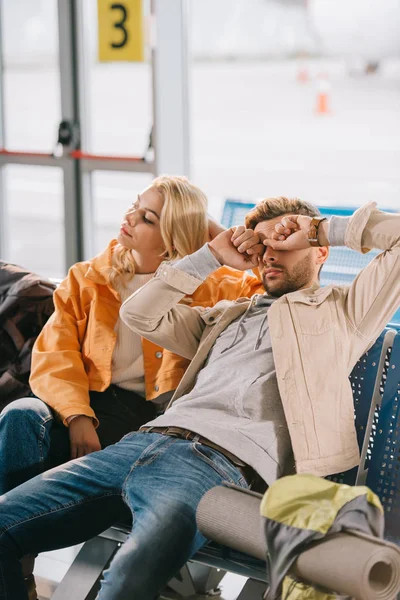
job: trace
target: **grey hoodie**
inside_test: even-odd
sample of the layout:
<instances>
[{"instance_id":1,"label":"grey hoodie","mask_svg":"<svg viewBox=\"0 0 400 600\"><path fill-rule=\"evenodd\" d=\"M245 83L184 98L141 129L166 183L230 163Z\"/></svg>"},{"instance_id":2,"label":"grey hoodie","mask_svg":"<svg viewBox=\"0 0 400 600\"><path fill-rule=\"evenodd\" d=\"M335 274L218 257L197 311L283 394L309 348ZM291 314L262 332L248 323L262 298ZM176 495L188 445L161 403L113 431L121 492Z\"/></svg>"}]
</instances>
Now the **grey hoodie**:
<instances>
[{"instance_id":1,"label":"grey hoodie","mask_svg":"<svg viewBox=\"0 0 400 600\"><path fill-rule=\"evenodd\" d=\"M274 300L266 295L255 295L245 313L235 320L220 334L210 352L205 364L198 374L194 388L188 393L177 399L166 413L145 426L175 426L188 429L205 437L227 449L248 464L263 464L261 476L270 484L283 474L290 472L291 444L277 384L268 321L269 308ZM177 262L174 267L197 277L205 277L219 265L206 245L196 253Z\"/></svg>"}]
</instances>

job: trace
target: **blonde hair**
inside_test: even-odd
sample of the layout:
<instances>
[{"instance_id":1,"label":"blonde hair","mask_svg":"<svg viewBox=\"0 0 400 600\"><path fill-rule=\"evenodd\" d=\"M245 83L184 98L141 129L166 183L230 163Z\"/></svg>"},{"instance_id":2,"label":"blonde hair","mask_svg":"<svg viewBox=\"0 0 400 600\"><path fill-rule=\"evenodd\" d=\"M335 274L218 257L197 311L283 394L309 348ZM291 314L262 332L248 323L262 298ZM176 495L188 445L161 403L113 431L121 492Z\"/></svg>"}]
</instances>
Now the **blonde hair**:
<instances>
[{"instance_id":1,"label":"blonde hair","mask_svg":"<svg viewBox=\"0 0 400 600\"><path fill-rule=\"evenodd\" d=\"M163 175L155 178L150 187L158 192L162 197L164 202L160 217L160 230L165 248L164 260L174 260L179 259L199 249L208 239L207 199L204 193L196 186L191 183L186 177ZM135 272L135 264L131 251L118 243L113 250L110 274L110 283L115 287L117 281L124 277L128 280L132 278Z\"/></svg>"},{"instance_id":2,"label":"blonde hair","mask_svg":"<svg viewBox=\"0 0 400 600\"><path fill-rule=\"evenodd\" d=\"M308 202L295 198L289 198L283 196L279 197L263 199L246 215L245 222L246 227L250 229L254 229L258 223L289 214L293 214L304 215L312 217L317 216L321 214L317 207Z\"/></svg>"}]
</instances>

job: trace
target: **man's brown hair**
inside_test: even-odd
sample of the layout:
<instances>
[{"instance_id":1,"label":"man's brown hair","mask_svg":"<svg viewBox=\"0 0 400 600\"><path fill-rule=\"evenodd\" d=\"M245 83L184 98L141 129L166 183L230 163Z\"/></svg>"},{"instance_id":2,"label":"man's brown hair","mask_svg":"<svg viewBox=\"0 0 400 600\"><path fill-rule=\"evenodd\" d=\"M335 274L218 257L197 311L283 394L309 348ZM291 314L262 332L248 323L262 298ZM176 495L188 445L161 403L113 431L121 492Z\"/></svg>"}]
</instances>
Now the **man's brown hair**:
<instances>
[{"instance_id":1,"label":"man's brown hair","mask_svg":"<svg viewBox=\"0 0 400 600\"><path fill-rule=\"evenodd\" d=\"M263 199L246 215L245 222L245 228L254 229L258 223L289 214L295 214L313 217L321 214L317 207L308 202L295 198L289 198L282 196L280 197Z\"/></svg>"}]
</instances>

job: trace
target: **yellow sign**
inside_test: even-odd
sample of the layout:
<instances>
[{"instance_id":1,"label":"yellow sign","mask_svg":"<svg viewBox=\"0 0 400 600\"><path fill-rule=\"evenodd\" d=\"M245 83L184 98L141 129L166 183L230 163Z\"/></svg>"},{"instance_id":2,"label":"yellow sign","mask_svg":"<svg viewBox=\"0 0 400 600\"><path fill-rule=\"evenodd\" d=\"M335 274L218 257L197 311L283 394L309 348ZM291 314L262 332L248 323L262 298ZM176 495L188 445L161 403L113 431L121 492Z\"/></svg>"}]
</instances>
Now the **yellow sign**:
<instances>
[{"instance_id":1,"label":"yellow sign","mask_svg":"<svg viewBox=\"0 0 400 600\"><path fill-rule=\"evenodd\" d=\"M119 2L111 0L97 0L98 6L98 38L99 62L120 61L135 61L140 62L144 60L144 44L143 21L142 0L123 0Z\"/></svg>"}]
</instances>

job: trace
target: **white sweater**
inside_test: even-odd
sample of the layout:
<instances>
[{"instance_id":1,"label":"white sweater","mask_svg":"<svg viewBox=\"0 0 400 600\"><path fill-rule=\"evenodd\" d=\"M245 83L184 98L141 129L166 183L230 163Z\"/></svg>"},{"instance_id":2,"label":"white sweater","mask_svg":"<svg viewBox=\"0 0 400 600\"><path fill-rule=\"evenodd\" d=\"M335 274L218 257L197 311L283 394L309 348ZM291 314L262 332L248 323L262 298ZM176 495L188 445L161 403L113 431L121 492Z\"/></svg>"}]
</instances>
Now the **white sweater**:
<instances>
[{"instance_id":1,"label":"white sweater","mask_svg":"<svg viewBox=\"0 0 400 600\"><path fill-rule=\"evenodd\" d=\"M124 324L122 320L118 317L115 329L117 335L117 339L112 359L112 383L126 389L131 390L145 397L144 364L141 337ZM153 277L154 273L148 274L135 274L133 278L124 284L118 284L117 289L123 302Z\"/></svg>"}]
</instances>

